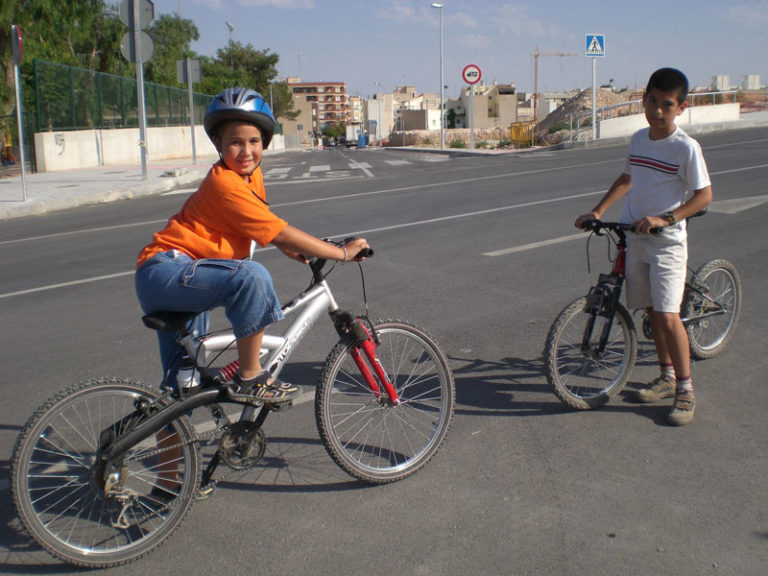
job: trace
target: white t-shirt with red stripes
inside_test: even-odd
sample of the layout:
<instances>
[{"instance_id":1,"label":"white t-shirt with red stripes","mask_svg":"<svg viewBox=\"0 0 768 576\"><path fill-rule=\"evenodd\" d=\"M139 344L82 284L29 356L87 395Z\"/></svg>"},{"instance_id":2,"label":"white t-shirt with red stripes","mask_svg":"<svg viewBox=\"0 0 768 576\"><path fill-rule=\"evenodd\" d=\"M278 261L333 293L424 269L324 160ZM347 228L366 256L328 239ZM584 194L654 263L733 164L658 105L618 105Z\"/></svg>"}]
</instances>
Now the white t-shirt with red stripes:
<instances>
[{"instance_id":1,"label":"white t-shirt with red stripes","mask_svg":"<svg viewBox=\"0 0 768 576\"><path fill-rule=\"evenodd\" d=\"M631 187L626 196L620 220L625 223L631 223L647 216L659 216L676 208L684 202L688 193L705 187L711 184L706 164L699 143L676 126L675 132L663 140L651 140L648 128L640 130L634 134L630 142L624 172L631 176ZM684 239L686 235L685 219L672 226L664 229L665 235Z\"/></svg>"}]
</instances>

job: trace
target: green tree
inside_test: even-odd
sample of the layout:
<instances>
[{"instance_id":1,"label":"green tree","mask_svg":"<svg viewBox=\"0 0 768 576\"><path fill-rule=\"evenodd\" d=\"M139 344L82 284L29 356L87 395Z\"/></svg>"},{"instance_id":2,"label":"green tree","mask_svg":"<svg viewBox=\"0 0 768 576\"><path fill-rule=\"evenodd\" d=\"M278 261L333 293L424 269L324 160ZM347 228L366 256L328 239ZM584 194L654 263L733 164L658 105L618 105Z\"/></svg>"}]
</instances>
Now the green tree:
<instances>
[{"instance_id":1,"label":"green tree","mask_svg":"<svg viewBox=\"0 0 768 576\"><path fill-rule=\"evenodd\" d=\"M294 120L300 115L301 111L294 109L294 105L293 92L285 82L273 83L271 89L269 96L264 96L271 100L271 104L275 117L279 119Z\"/></svg>"},{"instance_id":2,"label":"green tree","mask_svg":"<svg viewBox=\"0 0 768 576\"><path fill-rule=\"evenodd\" d=\"M26 80L30 79L33 59L37 58L107 72L114 72L115 62L119 56L120 22L113 16L108 14L103 0L24 0L12 1L6 0L0 3L0 65L3 81L0 85L0 114L8 114L13 108L13 65L10 44L11 25L18 25L23 38L22 77Z\"/></svg>"},{"instance_id":3,"label":"green tree","mask_svg":"<svg viewBox=\"0 0 768 576\"><path fill-rule=\"evenodd\" d=\"M34 110L33 69L33 60L38 59L121 76L135 77L135 65L121 56L120 41L128 29L117 17L119 0L0 0L0 116L11 115L15 107L12 53L10 43L11 24L19 25L23 38L23 56L21 70L24 86L25 109ZM271 96L276 117L289 119L296 116L292 95L288 87L275 81L279 56L268 50L258 50L251 45L231 41L212 58L199 56L191 50L190 43L199 39L199 31L192 21L169 15L159 15L147 31L152 37L155 45L153 57L145 65L145 79L150 82L178 87L176 62L187 57L200 59L203 79L195 91L213 95L227 87L241 85L258 90L267 98ZM83 93L92 89L86 73L79 76L77 88L80 92L78 118L89 122L93 98ZM58 117L62 86L52 78L46 88L45 107L48 118Z\"/></svg>"},{"instance_id":4,"label":"green tree","mask_svg":"<svg viewBox=\"0 0 768 576\"><path fill-rule=\"evenodd\" d=\"M292 93L285 83L273 83L276 77L279 57L276 53L270 53L268 49L258 50L250 44L245 45L236 41L230 41L224 49L219 49L215 58L204 59L201 65L203 74L201 91L208 94L215 94L228 87L239 86L253 89L261 93L267 101L272 101L273 112L278 119L295 119L300 111L294 111L294 103Z\"/></svg>"},{"instance_id":5,"label":"green tree","mask_svg":"<svg viewBox=\"0 0 768 576\"><path fill-rule=\"evenodd\" d=\"M23 50L21 66L22 88L25 110L34 110L33 70L34 60L38 59L106 72L114 72L120 58L119 46L122 25L112 13L106 10L103 0L20 0L15 2L4 1L0 6L0 64L3 70L4 81L0 87L0 115L6 115L15 109L13 67L9 38L12 23L20 27L23 40ZM74 80L77 84L75 88L80 94L74 111L69 114L75 114L82 122L89 123L92 115L92 82L82 75ZM50 118L67 106L61 102L60 86L53 83L48 86L50 97L46 98L44 105Z\"/></svg>"},{"instance_id":6,"label":"green tree","mask_svg":"<svg viewBox=\"0 0 768 576\"><path fill-rule=\"evenodd\" d=\"M199 40L199 30L192 20L181 19L177 16L163 15L156 19L148 32L153 40L155 49L152 58L145 64L145 80L168 86L179 86L177 72L177 61L187 58L196 58L195 54L190 47L190 42Z\"/></svg>"}]
</instances>

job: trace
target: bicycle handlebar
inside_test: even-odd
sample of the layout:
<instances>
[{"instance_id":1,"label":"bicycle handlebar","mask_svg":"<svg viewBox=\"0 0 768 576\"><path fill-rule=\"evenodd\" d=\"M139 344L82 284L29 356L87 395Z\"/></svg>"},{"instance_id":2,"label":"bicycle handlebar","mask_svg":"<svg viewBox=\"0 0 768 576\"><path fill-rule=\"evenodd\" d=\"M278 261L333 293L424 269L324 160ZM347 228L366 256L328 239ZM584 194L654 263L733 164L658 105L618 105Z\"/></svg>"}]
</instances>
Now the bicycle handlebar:
<instances>
[{"instance_id":1,"label":"bicycle handlebar","mask_svg":"<svg viewBox=\"0 0 768 576\"><path fill-rule=\"evenodd\" d=\"M635 232L633 224L626 224L618 222L605 222L597 219L587 221L582 224L582 229L590 231L599 236L602 229L607 229L622 236L625 231ZM685 219L687 220L705 215L708 210L706 207ZM659 234L664 228L654 228L650 230L652 234Z\"/></svg>"},{"instance_id":2,"label":"bicycle handlebar","mask_svg":"<svg viewBox=\"0 0 768 576\"><path fill-rule=\"evenodd\" d=\"M600 235L601 230L606 229L621 235L627 230L632 231L634 230L633 225L616 222L607 222L597 219L585 221L582 225L582 229L590 231L598 235Z\"/></svg>"}]
</instances>

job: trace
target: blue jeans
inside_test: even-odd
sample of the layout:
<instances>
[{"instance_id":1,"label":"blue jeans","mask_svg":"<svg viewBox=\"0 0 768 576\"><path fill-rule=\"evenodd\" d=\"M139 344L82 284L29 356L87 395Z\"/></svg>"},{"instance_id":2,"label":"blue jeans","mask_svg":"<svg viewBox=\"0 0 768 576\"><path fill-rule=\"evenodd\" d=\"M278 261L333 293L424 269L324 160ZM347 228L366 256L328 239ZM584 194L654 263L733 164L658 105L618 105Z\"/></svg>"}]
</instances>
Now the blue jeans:
<instances>
[{"instance_id":1,"label":"blue jeans","mask_svg":"<svg viewBox=\"0 0 768 576\"><path fill-rule=\"evenodd\" d=\"M138 269L135 276L135 285L139 302L145 314L163 311L182 311L199 313L192 322L191 328L197 336L208 332L209 311L217 307L224 307L226 316L231 324L236 338L250 335L283 318L282 310L269 273L260 263L246 260L208 259L195 260L176 251L158 253ZM177 342L177 333L173 331L159 331L158 335L163 374L163 386L175 387L179 362L185 350Z\"/></svg>"}]
</instances>

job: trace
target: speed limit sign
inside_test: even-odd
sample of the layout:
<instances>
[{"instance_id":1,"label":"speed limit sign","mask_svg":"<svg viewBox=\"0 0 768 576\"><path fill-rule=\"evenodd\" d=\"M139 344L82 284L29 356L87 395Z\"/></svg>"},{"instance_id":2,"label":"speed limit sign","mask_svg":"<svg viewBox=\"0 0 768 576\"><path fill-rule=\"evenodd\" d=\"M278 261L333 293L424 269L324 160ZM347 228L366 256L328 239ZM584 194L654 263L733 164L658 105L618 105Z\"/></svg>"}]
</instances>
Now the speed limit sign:
<instances>
[{"instance_id":1,"label":"speed limit sign","mask_svg":"<svg viewBox=\"0 0 768 576\"><path fill-rule=\"evenodd\" d=\"M480 69L477 65L471 64L465 67L462 72L462 77L465 82L469 84L475 84L481 80L482 74Z\"/></svg>"}]
</instances>

